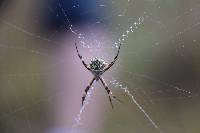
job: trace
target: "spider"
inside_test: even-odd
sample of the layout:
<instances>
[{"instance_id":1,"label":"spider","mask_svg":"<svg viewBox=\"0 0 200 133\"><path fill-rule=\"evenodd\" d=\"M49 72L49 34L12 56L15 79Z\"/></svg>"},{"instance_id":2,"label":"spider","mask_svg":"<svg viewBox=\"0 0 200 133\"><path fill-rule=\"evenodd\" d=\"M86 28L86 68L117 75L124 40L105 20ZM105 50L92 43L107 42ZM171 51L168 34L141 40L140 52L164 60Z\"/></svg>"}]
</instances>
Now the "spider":
<instances>
[{"instance_id":1,"label":"spider","mask_svg":"<svg viewBox=\"0 0 200 133\"><path fill-rule=\"evenodd\" d=\"M117 55L115 56L113 61L109 64L108 64L102 59L96 57L92 59L89 65L85 63L85 62L80 54L77 46L75 42L75 45L78 56L87 70L89 70L93 75L94 76L92 80L91 80L86 88L84 93L82 97L82 106L83 106L85 99L89 90L91 86L95 80L98 81L100 80L108 94L108 97L112 108L114 107L112 101L111 97L119 101L121 101L116 98L117 97L113 95L110 89L109 89L102 76L102 74L111 68L114 64L118 58L119 53L121 45L121 42L118 48Z\"/></svg>"}]
</instances>

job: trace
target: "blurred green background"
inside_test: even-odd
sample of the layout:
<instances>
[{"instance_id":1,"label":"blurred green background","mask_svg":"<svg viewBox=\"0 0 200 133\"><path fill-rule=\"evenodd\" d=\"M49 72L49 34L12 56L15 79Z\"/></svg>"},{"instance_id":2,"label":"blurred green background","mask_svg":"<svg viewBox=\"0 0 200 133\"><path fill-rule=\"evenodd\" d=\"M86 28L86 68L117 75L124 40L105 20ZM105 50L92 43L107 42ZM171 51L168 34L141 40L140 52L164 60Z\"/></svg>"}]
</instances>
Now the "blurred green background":
<instances>
[{"instance_id":1,"label":"blurred green background","mask_svg":"<svg viewBox=\"0 0 200 133\"><path fill-rule=\"evenodd\" d=\"M109 87L122 101L122 103L114 102L115 107L113 111L109 104L106 93L100 90L105 89L99 84L95 85L94 96L91 96L91 102L86 109L81 115L81 120L83 124L77 127L78 133L155 133L159 132L170 133L199 133L200 111L199 93L200 64L199 59L200 41L199 37L200 33L200 2L197 0L133 0L95 1L90 5L88 0L84 2L77 0L75 4L69 1L43 0L5 0L0 2L0 133L71 133L75 120L80 108L81 97L85 88L92 76L86 73L84 68L78 59L73 45L79 38L71 32L67 22L63 22L66 18L62 11L62 7L68 14L69 20L73 26L87 34L94 33L100 34L100 36L96 35L99 42L107 37L114 43L140 17L144 16L144 21L133 33L129 33L127 38L121 49L119 60L109 73L105 73L105 79ZM95 44L87 44L93 48L78 46L86 57L86 61L92 55L96 54L95 47L99 56L107 57L111 60L117 50L112 44L102 44L100 48ZM160 130L154 128L145 116L119 87L127 87L140 104L158 126ZM105 51L101 53L101 48Z\"/></svg>"}]
</instances>

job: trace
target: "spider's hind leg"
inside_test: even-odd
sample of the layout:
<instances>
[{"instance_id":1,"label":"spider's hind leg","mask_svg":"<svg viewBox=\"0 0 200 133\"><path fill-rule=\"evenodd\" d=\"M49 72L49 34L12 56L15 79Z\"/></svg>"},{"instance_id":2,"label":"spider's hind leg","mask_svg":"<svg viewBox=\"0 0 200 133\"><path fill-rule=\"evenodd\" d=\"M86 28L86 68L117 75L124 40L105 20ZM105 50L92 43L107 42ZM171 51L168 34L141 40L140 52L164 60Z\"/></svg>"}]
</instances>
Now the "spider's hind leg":
<instances>
[{"instance_id":1,"label":"spider's hind leg","mask_svg":"<svg viewBox=\"0 0 200 133\"><path fill-rule=\"evenodd\" d=\"M112 94L111 90L110 90L102 77L99 77L99 79L100 79L102 83L105 88L106 92L107 90L109 100L111 104L111 107L114 108L111 97L121 102L119 99L118 100L116 96Z\"/></svg>"},{"instance_id":2,"label":"spider's hind leg","mask_svg":"<svg viewBox=\"0 0 200 133\"><path fill-rule=\"evenodd\" d=\"M108 88L109 87L105 86L106 91L107 91L110 103L112 108L114 108L111 97L112 93ZM115 97L117 96L113 96L113 98Z\"/></svg>"},{"instance_id":3,"label":"spider's hind leg","mask_svg":"<svg viewBox=\"0 0 200 133\"><path fill-rule=\"evenodd\" d=\"M85 92L82 97L82 106L83 106L85 99L89 90L95 79L95 76L90 82L88 86L86 87Z\"/></svg>"}]
</instances>

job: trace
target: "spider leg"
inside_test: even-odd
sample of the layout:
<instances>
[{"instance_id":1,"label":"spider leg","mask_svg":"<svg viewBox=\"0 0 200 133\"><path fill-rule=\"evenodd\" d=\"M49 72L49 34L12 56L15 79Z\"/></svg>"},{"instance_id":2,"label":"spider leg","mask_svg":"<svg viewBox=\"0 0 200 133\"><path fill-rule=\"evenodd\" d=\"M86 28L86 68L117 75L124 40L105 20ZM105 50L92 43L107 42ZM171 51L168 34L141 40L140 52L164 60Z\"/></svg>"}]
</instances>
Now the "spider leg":
<instances>
[{"instance_id":1,"label":"spider leg","mask_svg":"<svg viewBox=\"0 0 200 133\"><path fill-rule=\"evenodd\" d=\"M86 87L85 92L82 97L82 106L83 106L85 99L89 90L95 79L95 76L90 82L88 86Z\"/></svg>"},{"instance_id":2,"label":"spider leg","mask_svg":"<svg viewBox=\"0 0 200 133\"><path fill-rule=\"evenodd\" d=\"M107 91L110 103L111 103L112 108L114 108L111 97L111 95L114 99L119 100L115 97L117 96L112 95L112 94L111 90L110 90L102 77L99 77L100 80L105 88L106 92Z\"/></svg>"},{"instance_id":3,"label":"spider leg","mask_svg":"<svg viewBox=\"0 0 200 133\"><path fill-rule=\"evenodd\" d=\"M75 42L75 45L78 56L82 62L86 69L90 70L89 66L87 65L80 54L77 46Z\"/></svg>"},{"instance_id":4,"label":"spider leg","mask_svg":"<svg viewBox=\"0 0 200 133\"><path fill-rule=\"evenodd\" d=\"M111 68L114 64L118 58L119 53L121 46L121 42L119 46L118 45L118 50L116 56L115 56L113 61L109 64L107 66L104 70L104 72Z\"/></svg>"}]
</instances>

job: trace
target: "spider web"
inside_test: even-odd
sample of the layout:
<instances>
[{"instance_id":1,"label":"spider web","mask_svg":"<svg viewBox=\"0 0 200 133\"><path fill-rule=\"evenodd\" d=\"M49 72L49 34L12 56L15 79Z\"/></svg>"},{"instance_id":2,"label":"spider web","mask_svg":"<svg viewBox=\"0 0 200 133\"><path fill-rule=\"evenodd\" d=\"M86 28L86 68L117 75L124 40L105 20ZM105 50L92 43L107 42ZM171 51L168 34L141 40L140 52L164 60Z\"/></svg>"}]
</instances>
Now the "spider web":
<instances>
[{"instance_id":1,"label":"spider web","mask_svg":"<svg viewBox=\"0 0 200 133\"><path fill-rule=\"evenodd\" d=\"M24 133L40 132L51 133L91 133L110 132L120 133L125 131L129 133L137 132L148 133L162 132L167 133L195 133L200 131L198 124L200 119L198 113L200 108L199 103L199 32L200 18L199 13L200 7L200 3L195 0L188 1L184 0L167 1L155 0L109 0L89 1L73 0L69 1L63 0L46 0L42 1L20 0L15 1L4 1L0 3L2 12L0 18L0 79L1 84L0 95L0 131L3 133ZM74 45L76 41L80 52L86 62L89 63L90 59L97 56L103 59L108 63L112 61L118 49L119 44L122 44L118 60L110 70L102 75L109 87L121 102L113 100L114 106L114 110L110 107L107 95L101 83L97 82L93 84L86 101L83 107L81 107L81 98L85 88L92 78L92 76L83 66L77 56Z\"/></svg>"}]
</instances>

